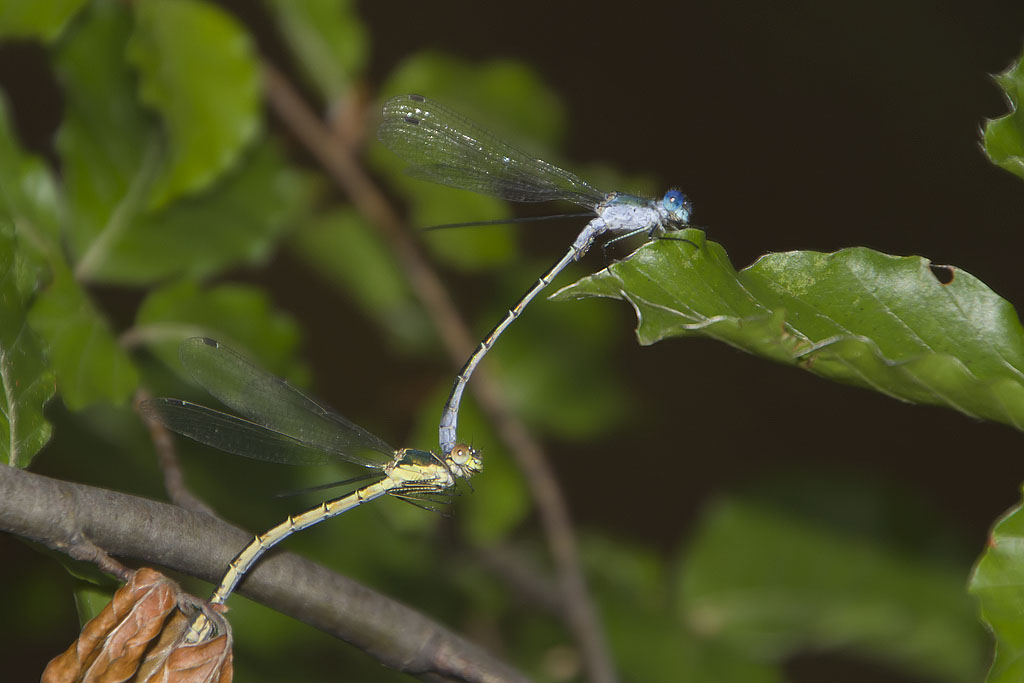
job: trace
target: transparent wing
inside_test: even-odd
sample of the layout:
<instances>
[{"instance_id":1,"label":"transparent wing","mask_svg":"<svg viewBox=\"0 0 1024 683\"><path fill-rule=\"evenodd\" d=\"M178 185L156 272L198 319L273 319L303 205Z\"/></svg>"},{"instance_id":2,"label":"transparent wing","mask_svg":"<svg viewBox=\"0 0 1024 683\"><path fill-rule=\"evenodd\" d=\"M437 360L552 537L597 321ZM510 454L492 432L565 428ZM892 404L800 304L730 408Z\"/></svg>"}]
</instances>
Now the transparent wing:
<instances>
[{"instance_id":1,"label":"transparent wing","mask_svg":"<svg viewBox=\"0 0 1024 683\"><path fill-rule=\"evenodd\" d=\"M215 447L251 457L278 462L312 463L308 454L297 460L271 457L264 453L251 455L213 442L216 438L191 423L202 417L214 417L218 426L233 425L233 431L251 434L253 429L263 428L270 433L264 437L267 443L281 443L281 437L329 455L318 462L342 460L375 469L394 458L395 449L381 439L315 401L281 379L259 368L236 352L211 339L192 338L183 342L179 350L181 361L192 377L212 395L244 418L237 423L224 419L232 416L188 403L174 419L194 433L205 435L205 439L180 430L165 420L161 419L169 428ZM158 418L176 410L165 405Z\"/></svg>"},{"instance_id":2,"label":"transparent wing","mask_svg":"<svg viewBox=\"0 0 1024 683\"><path fill-rule=\"evenodd\" d=\"M140 405L140 410L174 432L223 451L260 460L288 464L312 465L327 464L337 461L337 456L276 431L238 417L179 399L159 398L145 401Z\"/></svg>"},{"instance_id":3,"label":"transparent wing","mask_svg":"<svg viewBox=\"0 0 1024 683\"><path fill-rule=\"evenodd\" d=\"M378 131L380 141L397 155L413 165L407 171L415 177L454 187L513 201L528 202L566 200L592 209L605 199L606 195L575 175L513 147L463 116L419 95L404 95L390 98L383 106L383 120Z\"/></svg>"}]
</instances>

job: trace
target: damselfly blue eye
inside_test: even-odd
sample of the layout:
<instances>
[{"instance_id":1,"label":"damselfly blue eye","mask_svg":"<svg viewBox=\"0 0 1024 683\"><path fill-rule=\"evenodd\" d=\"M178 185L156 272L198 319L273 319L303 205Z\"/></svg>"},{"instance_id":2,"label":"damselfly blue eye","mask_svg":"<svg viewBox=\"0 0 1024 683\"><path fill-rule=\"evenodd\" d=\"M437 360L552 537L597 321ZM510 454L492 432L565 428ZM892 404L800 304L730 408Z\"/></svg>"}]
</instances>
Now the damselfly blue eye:
<instances>
[{"instance_id":1,"label":"damselfly blue eye","mask_svg":"<svg viewBox=\"0 0 1024 683\"><path fill-rule=\"evenodd\" d=\"M681 192L677 190L668 190L662 200L663 207L683 221L688 221L692 210L692 206L688 198Z\"/></svg>"}]
</instances>

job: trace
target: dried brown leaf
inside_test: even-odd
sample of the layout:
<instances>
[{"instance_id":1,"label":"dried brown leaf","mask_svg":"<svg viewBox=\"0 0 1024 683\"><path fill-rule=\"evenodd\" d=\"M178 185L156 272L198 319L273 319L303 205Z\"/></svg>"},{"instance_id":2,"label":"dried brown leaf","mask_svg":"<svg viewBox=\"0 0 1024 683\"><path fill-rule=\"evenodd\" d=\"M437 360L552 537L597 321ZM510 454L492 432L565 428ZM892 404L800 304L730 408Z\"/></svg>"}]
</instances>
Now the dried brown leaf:
<instances>
[{"instance_id":1,"label":"dried brown leaf","mask_svg":"<svg viewBox=\"0 0 1024 683\"><path fill-rule=\"evenodd\" d=\"M162 628L167 615L176 605L177 586L157 572L145 568L136 572L128 583L116 592L111 601L98 615L84 626L78 638L69 649L49 662L41 679L43 683L69 683L77 681L93 683L115 683L128 680L137 668L139 661L149 642Z\"/></svg>"},{"instance_id":2,"label":"dried brown leaf","mask_svg":"<svg viewBox=\"0 0 1024 683\"><path fill-rule=\"evenodd\" d=\"M95 618L86 624L76 642L66 651L51 661L42 675L42 683L120 683L127 681L173 683L230 683L232 676L232 639L229 626L223 618L217 621L222 636L197 644L183 643L191 619L177 608L183 601L194 605L175 583L152 569L137 570L127 585L116 592L110 604Z\"/></svg>"},{"instance_id":3,"label":"dried brown leaf","mask_svg":"<svg viewBox=\"0 0 1024 683\"><path fill-rule=\"evenodd\" d=\"M212 639L196 644L183 643L180 637L187 629L191 620L179 614L182 622L169 631L174 631L178 634L173 640L169 640L167 647L158 647L153 657L149 658L140 671L138 681L148 683L231 683L233 673L232 638L230 632Z\"/></svg>"},{"instance_id":4,"label":"dried brown leaf","mask_svg":"<svg viewBox=\"0 0 1024 683\"><path fill-rule=\"evenodd\" d=\"M147 656L136 679L141 683L229 683L232 679L232 636L226 620L214 618L218 629L222 631L224 635L196 644L184 642L185 634L189 631L193 618L179 611L171 619L160 638ZM215 606L216 611L227 609L222 606Z\"/></svg>"}]
</instances>

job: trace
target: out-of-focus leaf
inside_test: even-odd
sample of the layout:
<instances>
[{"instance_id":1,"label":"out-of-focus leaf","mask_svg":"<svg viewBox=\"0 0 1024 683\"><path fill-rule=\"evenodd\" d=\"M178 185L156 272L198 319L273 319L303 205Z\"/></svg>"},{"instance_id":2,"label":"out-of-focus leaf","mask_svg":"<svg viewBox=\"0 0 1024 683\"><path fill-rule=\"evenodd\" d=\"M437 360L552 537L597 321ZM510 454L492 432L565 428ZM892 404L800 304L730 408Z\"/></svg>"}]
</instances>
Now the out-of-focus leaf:
<instances>
[{"instance_id":1,"label":"out-of-focus leaf","mask_svg":"<svg viewBox=\"0 0 1024 683\"><path fill-rule=\"evenodd\" d=\"M766 478L757 480L756 487L744 487L745 499L800 519L812 519L846 537L867 538L873 543L931 564L964 568L977 548L969 536L957 532L948 506L932 497L927 490L909 489L905 482L885 479L855 466L839 467L823 458L819 466L803 463L789 467L774 467Z\"/></svg>"},{"instance_id":2,"label":"out-of-focus leaf","mask_svg":"<svg viewBox=\"0 0 1024 683\"><path fill-rule=\"evenodd\" d=\"M89 583L82 582L76 585L74 592L76 608L80 622L83 626L101 613L105 606L109 604L112 598L111 591Z\"/></svg>"},{"instance_id":3,"label":"out-of-focus leaf","mask_svg":"<svg viewBox=\"0 0 1024 683\"><path fill-rule=\"evenodd\" d=\"M467 488L465 498L459 501L459 522L467 537L474 545L485 546L506 539L525 519L532 509L522 472L507 454L492 451L482 453L486 475L481 474L471 481L472 491Z\"/></svg>"},{"instance_id":4,"label":"out-of-focus leaf","mask_svg":"<svg viewBox=\"0 0 1024 683\"><path fill-rule=\"evenodd\" d=\"M124 59L125 46L131 34L133 23L128 7L121 3L101 0L92 4L85 15L64 38L55 53L55 70L64 90L65 115L57 136L57 148L61 156L64 186L72 219L68 223L69 242L80 276L90 278L108 256L109 244L117 239L119 232L130 228L135 217L145 203L145 197L160 162L157 128L151 116L143 110L136 96L136 77Z\"/></svg>"},{"instance_id":5,"label":"out-of-focus leaf","mask_svg":"<svg viewBox=\"0 0 1024 683\"><path fill-rule=\"evenodd\" d=\"M47 42L55 39L74 14L85 4L85 0L5 0L0 6L0 38L37 38Z\"/></svg>"},{"instance_id":6,"label":"out-of-focus leaf","mask_svg":"<svg viewBox=\"0 0 1024 683\"><path fill-rule=\"evenodd\" d=\"M134 225L111 244L100 268L91 274L91 278L108 282L135 284L151 283L173 276L200 278L241 263L258 263L266 259L278 239L306 209L315 192L315 186L310 176L287 165L278 149L268 142L253 149L242 161L241 165L200 195L179 201L156 213L138 216Z\"/></svg>"},{"instance_id":7,"label":"out-of-focus leaf","mask_svg":"<svg viewBox=\"0 0 1024 683\"><path fill-rule=\"evenodd\" d=\"M594 533L588 533L580 536L581 559L596 594L608 595L617 593L629 597L637 609L651 611L663 610L669 615L669 572L664 558L659 553L636 542L629 542Z\"/></svg>"},{"instance_id":8,"label":"out-of-focus leaf","mask_svg":"<svg viewBox=\"0 0 1024 683\"><path fill-rule=\"evenodd\" d=\"M49 276L50 261L60 258L58 238L60 203L52 176L44 163L21 148L8 115L6 100L0 96L0 390L4 398L0 418L0 456L3 462L11 466L25 467L50 438L52 429L43 414L43 406L54 394L54 374L47 362L44 346L28 325L27 306L42 281Z\"/></svg>"},{"instance_id":9,"label":"out-of-focus leaf","mask_svg":"<svg viewBox=\"0 0 1024 683\"><path fill-rule=\"evenodd\" d=\"M274 14L286 41L302 67L306 77L328 103L334 102L347 94L354 79L359 76L366 62L369 39L365 28L351 0L265 0Z\"/></svg>"},{"instance_id":10,"label":"out-of-focus leaf","mask_svg":"<svg viewBox=\"0 0 1024 683\"><path fill-rule=\"evenodd\" d=\"M481 65L468 63L434 53L424 53L410 58L397 69L381 90L388 95L414 92L424 94L468 116L516 145L521 137L533 140L525 147L551 146L564 131L564 116L557 98L526 66L504 60ZM400 174L406 163L379 145L373 145L371 160L393 178L397 191L410 202L410 224L415 228L446 223L504 218L510 216L508 206L499 200L410 178ZM507 227L486 227L436 231L425 236L436 257L465 271L487 269L515 257L512 233Z\"/></svg>"},{"instance_id":11,"label":"out-of-focus leaf","mask_svg":"<svg viewBox=\"0 0 1024 683\"><path fill-rule=\"evenodd\" d=\"M771 663L760 661L719 641L697 637L687 632L678 621L663 613L659 614L638 611L627 599L620 598L605 604L602 610L608 638L618 666L629 675L629 680L671 683L682 681L714 681L718 683L781 683L786 679L780 667Z\"/></svg>"},{"instance_id":12,"label":"out-of-focus leaf","mask_svg":"<svg viewBox=\"0 0 1024 683\"><path fill-rule=\"evenodd\" d=\"M996 642L994 661L986 679L987 683L1016 683L1024 679L1024 621L1021 617L1021 606L1024 602L1024 515L1019 504L1004 515L991 532L988 545L972 575L969 588L971 593L979 599L982 618L991 630Z\"/></svg>"},{"instance_id":13,"label":"out-of-focus leaf","mask_svg":"<svg viewBox=\"0 0 1024 683\"><path fill-rule=\"evenodd\" d=\"M1024 114L1019 107L1024 93L1024 54L1016 63L1004 72L996 76L996 80L1005 93L1010 107L1010 113L1003 117L988 121L984 129L983 142L985 150L992 162L1019 177L1024 179Z\"/></svg>"},{"instance_id":14,"label":"out-of-focus leaf","mask_svg":"<svg viewBox=\"0 0 1024 683\"><path fill-rule=\"evenodd\" d=\"M34 331L45 340L50 360L56 373L58 386L64 403L72 410L79 410L91 404L101 402L121 403L128 399L137 386L138 375L130 360L118 345L105 321L66 269L57 268L53 281L37 298L29 313L29 321Z\"/></svg>"},{"instance_id":15,"label":"out-of-focus leaf","mask_svg":"<svg viewBox=\"0 0 1024 683\"><path fill-rule=\"evenodd\" d=\"M254 355L269 370L299 384L308 379L308 371L296 364L294 359L300 338L300 328L290 316L272 309L267 293L252 287L228 284L206 289L193 282L183 281L152 292L140 306L135 325L126 337L135 343L144 342L170 367L178 367L178 347L184 339L195 336L207 336L218 340L233 348Z\"/></svg>"},{"instance_id":16,"label":"out-of-focus leaf","mask_svg":"<svg viewBox=\"0 0 1024 683\"><path fill-rule=\"evenodd\" d=\"M36 291L42 282L49 279L50 262L61 260L59 236L61 209L60 200L52 174L43 161L23 150L16 136L8 111L6 99L0 95L0 220L14 226L18 242L18 249L15 264L18 290L27 296Z\"/></svg>"},{"instance_id":17,"label":"out-of-focus leaf","mask_svg":"<svg viewBox=\"0 0 1024 683\"><path fill-rule=\"evenodd\" d=\"M413 230L465 220L470 221L488 220L509 217L511 211L499 200L402 176L396 181L402 188L401 194L410 201L409 223ZM465 272L488 270L496 266L513 260L517 252L514 228L506 225L492 225L420 232L420 236L436 259ZM465 217L452 219L452 215Z\"/></svg>"},{"instance_id":18,"label":"out-of-focus leaf","mask_svg":"<svg viewBox=\"0 0 1024 683\"><path fill-rule=\"evenodd\" d=\"M747 653L730 648L728 643L718 642L693 634L672 609L668 572L664 560L656 553L634 543L628 543L588 534L581 539L581 555L593 593L599 600L603 619L617 665L632 681L733 681L737 683L775 683L783 680L780 670L774 665L758 661Z\"/></svg>"},{"instance_id":19,"label":"out-of-focus leaf","mask_svg":"<svg viewBox=\"0 0 1024 683\"><path fill-rule=\"evenodd\" d=\"M627 300L639 314L638 339L645 345L673 336L709 336L772 360L800 367L826 378L875 390L902 400L951 407L973 417L992 419L1024 430L1024 331L1013 307L976 278L953 266L942 266L943 284L922 257L897 257L858 247L832 253L796 252L770 254L737 273L720 245L705 241L702 232L690 229L681 234L701 247L678 241L662 241L644 246L631 257L559 291L552 298L562 300L597 296Z\"/></svg>"},{"instance_id":20,"label":"out-of-focus leaf","mask_svg":"<svg viewBox=\"0 0 1024 683\"><path fill-rule=\"evenodd\" d=\"M259 69L253 46L245 29L216 5L200 0L149 0L135 4L136 30L128 48L128 56L139 70L141 98L158 111L165 124L169 140L168 162L152 188L149 206L157 208L180 196L202 190L235 163L246 145L255 137L260 126Z\"/></svg>"},{"instance_id":21,"label":"out-of-focus leaf","mask_svg":"<svg viewBox=\"0 0 1024 683\"><path fill-rule=\"evenodd\" d=\"M943 681L976 681L984 663L984 643L976 623L973 606L963 592L963 578L953 569L916 560L863 538L849 538L817 521L803 520L751 502L728 500L713 505L688 549L680 578L682 616L697 632L732 643L734 647L757 657L782 658L800 649L841 648L896 665L915 674Z\"/></svg>"},{"instance_id":22,"label":"out-of-focus leaf","mask_svg":"<svg viewBox=\"0 0 1024 683\"><path fill-rule=\"evenodd\" d=\"M0 456L5 465L25 468L34 456L50 439L52 428L43 413L44 404L52 397L55 391L53 372L47 364L40 342L28 326L24 299L19 291L16 279L15 258L17 244L12 223L0 213L0 398Z\"/></svg>"},{"instance_id":23,"label":"out-of-focus leaf","mask_svg":"<svg viewBox=\"0 0 1024 683\"><path fill-rule=\"evenodd\" d=\"M125 66L124 51L132 30L132 18L121 3L98 2L62 44L56 59L58 73L67 88L67 114L58 136L73 220L69 221L70 249L78 261L75 273L79 280L144 285L176 275L205 276L238 263L253 263L265 258L275 240L295 217L303 212L314 191L308 177L288 167L281 154L267 143L239 157L232 151L233 167L204 190L154 211L146 208L146 198L162 163L158 129L135 97L136 76Z\"/></svg>"},{"instance_id":24,"label":"out-of-focus leaf","mask_svg":"<svg viewBox=\"0 0 1024 683\"><path fill-rule=\"evenodd\" d=\"M342 290L350 292L353 299L368 316L375 318L401 348L421 348L434 340L433 331L394 256L374 229L353 209L342 208L319 215L303 223L294 235L291 244L299 254L323 276Z\"/></svg>"}]
</instances>

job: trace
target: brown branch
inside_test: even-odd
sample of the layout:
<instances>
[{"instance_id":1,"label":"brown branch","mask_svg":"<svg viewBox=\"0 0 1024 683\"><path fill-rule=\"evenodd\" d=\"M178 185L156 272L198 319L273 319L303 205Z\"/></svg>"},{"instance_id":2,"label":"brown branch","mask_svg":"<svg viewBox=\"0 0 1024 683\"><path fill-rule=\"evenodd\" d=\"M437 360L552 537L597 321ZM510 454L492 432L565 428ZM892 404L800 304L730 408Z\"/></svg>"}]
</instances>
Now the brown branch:
<instances>
[{"instance_id":1,"label":"brown branch","mask_svg":"<svg viewBox=\"0 0 1024 683\"><path fill-rule=\"evenodd\" d=\"M86 562L96 565L100 571L116 577L123 582L128 581L132 575L133 571L112 557L103 549L83 534L79 533L64 539L59 550L75 560Z\"/></svg>"},{"instance_id":2,"label":"brown branch","mask_svg":"<svg viewBox=\"0 0 1024 683\"><path fill-rule=\"evenodd\" d=\"M173 439L169 431L159 422L141 411L136 410L149 432L157 458L158 465L162 473L166 492L172 502L188 510L204 513L216 517L216 513L204 502L192 493L185 482ZM135 406L152 396L144 389L140 389L136 394L134 402Z\"/></svg>"},{"instance_id":3,"label":"brown branch","mask_svg":"<svg viewBox=\"0 0 1024 683\"><path fill-rule=\"evenodd\" d=\"M385 196L367 175L351 151L353 147L317 117L282 73L264 61L265 89L271 108L346 193L360 212L379 229L392 248L412 286L431 317L454 366L459 368L475 347L475 343L438 277L422 257ZM559 587L564 601L567 624L580 648L591 682L610 683L616 679L601 626L589 598L568 510L554 475L540 447L504 399L497 384L484 367L477 370L470 387L483 411L492 423L523 471L533 495L555 566Z\"/></svg>"},{"instance_id":4,"label":"brown branch","mask_svg":"<svg viewBox=\"0 0 1024 683\"><path fill-rule=\"evenodd\" d=\"M83 537L112 555L149 565L155 564L213 582L218 581L229 560L252 538L249 534L205 514L117 492L53 479L7 466L0 466L0 530L33 540L60 551L82 546ZM288 553L277 553L260 562L250 573L238 592L356 646L387 666L429 680L477 681L482 683L521 682L529 680L474 645L416 611L313 562Z\"/></svg>"},{"instance_id":5,"label":"brown branch","mask_svg":"<svg viewBox=\"0 0 1024 683\"><path fill-rule=\"evenodd\" d=\"M537 567L532 565L526 558L526 554L518 549L501 544L474 550L471 555L472 561L496 576L512 589L514 593L525 601L561 619L565 619L565 604L554 582Z\"/></svg>"}]
</instances>

